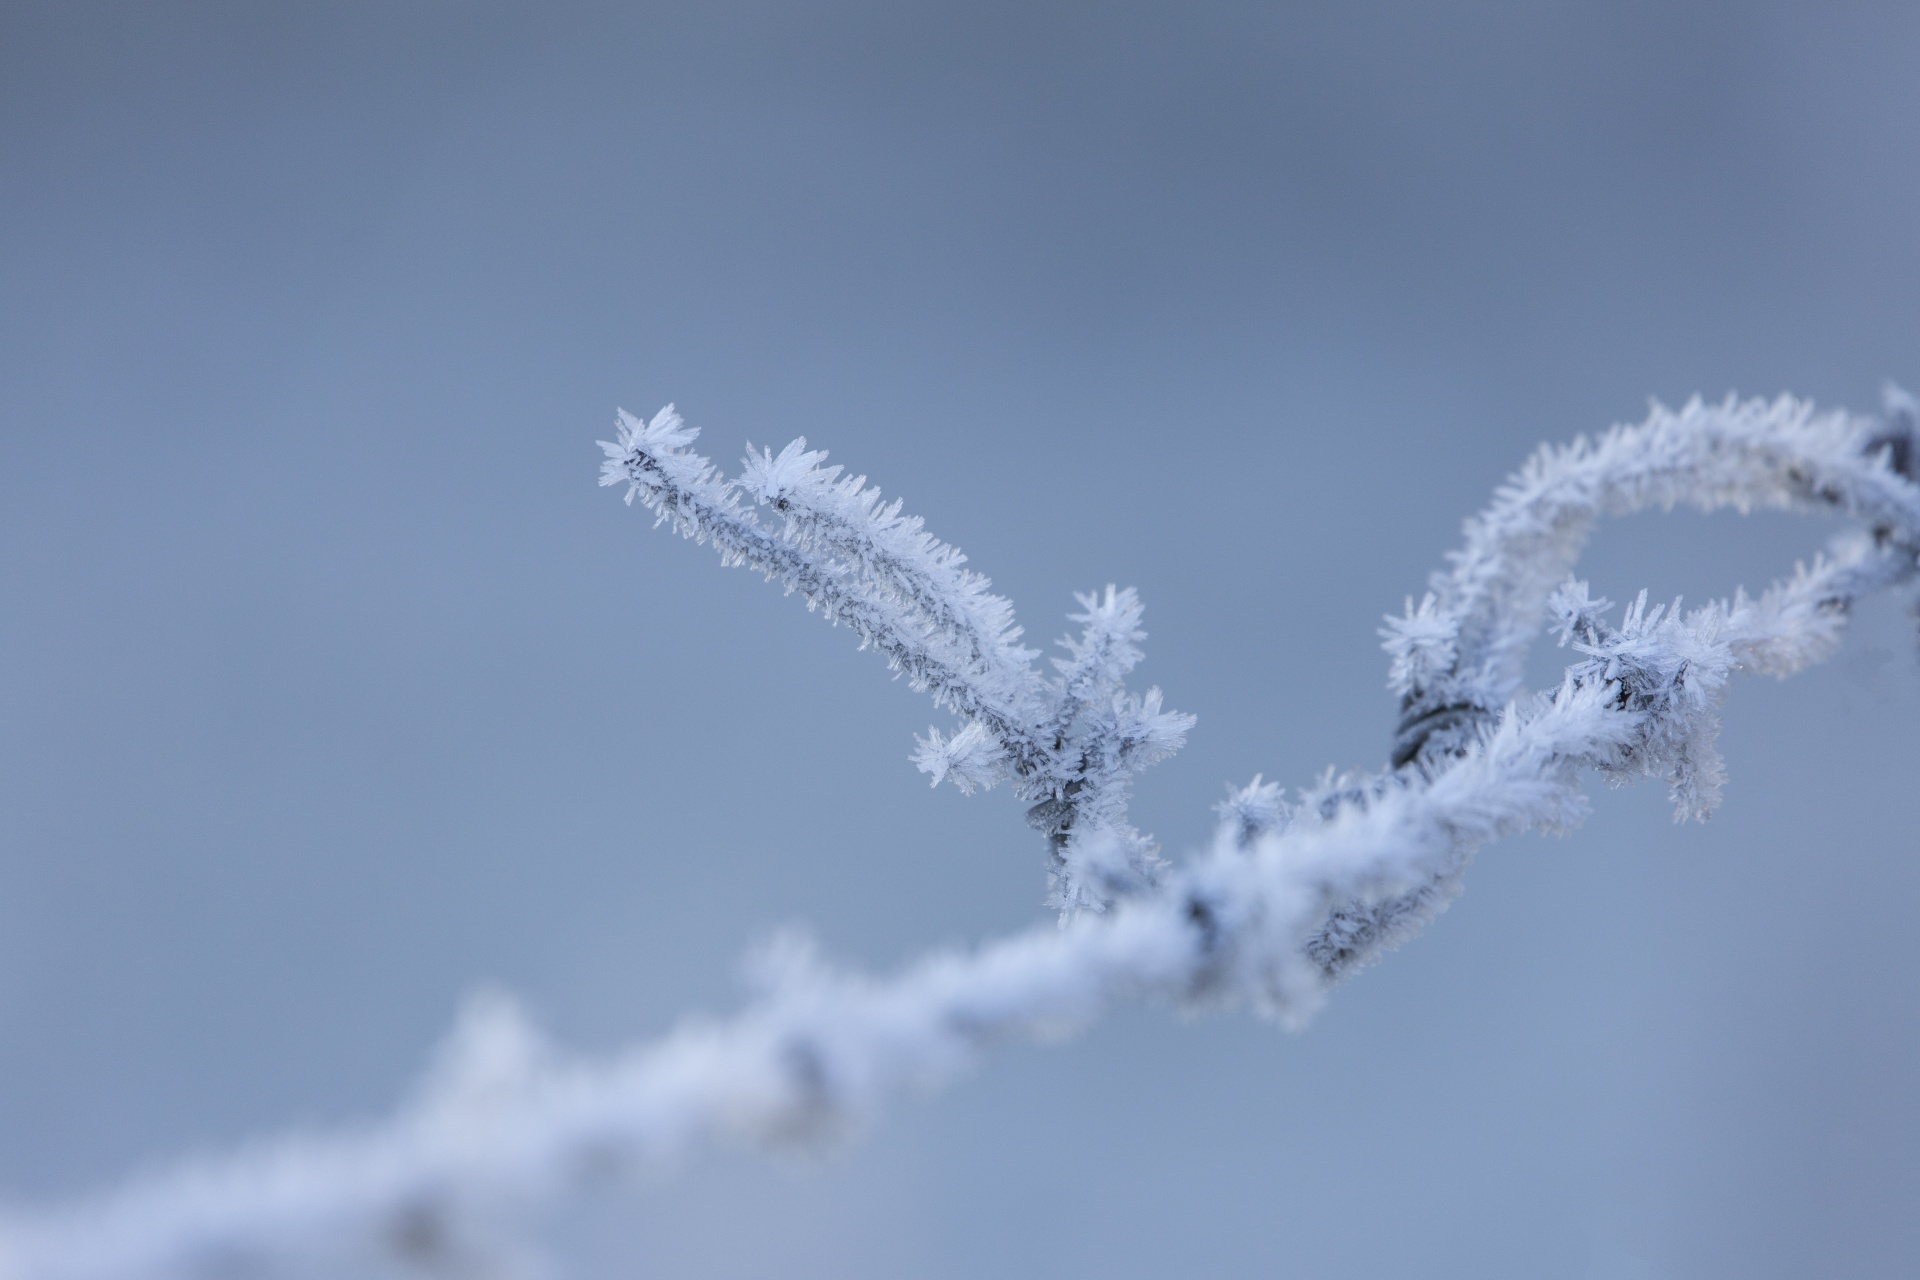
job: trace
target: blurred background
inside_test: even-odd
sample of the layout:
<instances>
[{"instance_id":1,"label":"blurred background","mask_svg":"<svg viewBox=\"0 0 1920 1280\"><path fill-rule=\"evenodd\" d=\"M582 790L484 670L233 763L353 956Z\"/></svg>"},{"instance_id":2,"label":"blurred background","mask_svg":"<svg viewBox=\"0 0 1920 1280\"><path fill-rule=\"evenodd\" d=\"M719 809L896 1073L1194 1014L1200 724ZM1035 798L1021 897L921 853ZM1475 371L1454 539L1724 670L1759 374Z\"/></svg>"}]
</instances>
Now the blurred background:
<instances>
[{"instance_id":1,"label":"blurred background","mask_svg":"<svg viewBox=\"0 0 1920 1280\"><path fill-rule=\"evenodd\" d=\"M614 410L678 402L718 461L801 434L902 497L1014 599L1035 642L1061 635L1074 590L1131 583L1148 601L1148 678L1200 721L1188 751L1144 776L1135 812L1176 860L1205 840L1226 784L1382 763L1395 717L1374 630L1457 542L1459 522L1534 445L1643 416L1647 399L1791 392L1869 411L1886 379L1920 384L1920 7L1894 4L874 4L8 3L0 11L0 1200L39 1205L252 1134L374 1117L404 1096L467 989L506 986L567 1046L602 1051L739 1002L738 957L780 925L805 923L838 960L875 968L1042 919L1043 852L1008 795L930 791L905 758L933 712L849 637L594 486ZM1580 832L1491 847L1453 910L1295 1037L1252 1019L1131 1011L1066 1047L1016 1049L823 1156L706 1155L674 1181L571 1208L553 1234L570 1276L1903 1277L1920 1274L1920 965L1915 632L1895 601L1878 603L1834 662L1789 683L1739 683L1727 710L1728 800L1707 826L1673 827L1658 786L1602 794ZM1815 521L1673 515L1605 527L1587 564L1597 593L1705 596L1761 586L1832 532Z\"/></svg>"}]
</instances>

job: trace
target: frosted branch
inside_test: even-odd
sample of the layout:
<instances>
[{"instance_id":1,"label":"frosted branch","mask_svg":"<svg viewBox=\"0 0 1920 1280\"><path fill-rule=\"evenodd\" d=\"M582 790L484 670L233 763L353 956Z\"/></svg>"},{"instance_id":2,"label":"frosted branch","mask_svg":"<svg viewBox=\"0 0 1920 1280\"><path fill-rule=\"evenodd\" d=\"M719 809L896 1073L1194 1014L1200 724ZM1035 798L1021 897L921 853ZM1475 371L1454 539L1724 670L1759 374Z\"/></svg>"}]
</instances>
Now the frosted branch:
<instances>
[{"instance_id":1,"label":"frosted branch","mask_svg":"<svg viewBox=\"0 0 1920 1280\"><path fill-rule=\"evenodd\" d=\"M1683 817L1707 811L1722 781L1713 743L1718 705L1734 673L1788 674L1832 652L1855 600L1914 579L1920 522L1911 403L1893 399L1883 422L1820 414L1792 400L1655 411L1644 424L1539 455L1497 495L1428 597L1386 628L1394 683L1408 705L1394 766L1376 774L1325 779L1293 800L1259 778L1223 802L1213 843L1176 871L1139 877L1119 808L1128 771L1178 746L1191 721L1119 686L1138 658L1138 601L1126 592L1083 601L1085 629L1045 687L1023 676L1011 618L949 552L856 482L821 474L803 447L766 455L738 487L718 479L669 409L645 425L626 418L607 471L673 526L799 591L969 720L955 734L922 740L921 767L972 787L1021 762L1006 744L1030 736L1025 786L1072 786L1078 823L1054 851L1080 860L1072 884L1131 881L1089 910L967 952L936 954L885 980L837 970L790 941L761 958L765 993L728 1021L687 1023L664 1038L603 1060L572 1058L550 1047L499 997L473 1005L415 1099L387 1122L360 1131L290 1139L177 1169L67 1210L15 1218L0 1231L0 1276L12 1280L320 1273L373 1264L465 1275L511 1275L537 1266L523 1229L541 1205L588 1184L668 1166L709 1141L785 1143L844 1128L899 1094L946 1084L997 1043L1071 1033L1122 1000L1253 1008L1293 1026L1305 1023L1339 977L1412 933L1449 900L1472 853L1503 834L1565 830L1583 817L1582 777L1662 777ZM1596 515L1677 503L1842 511L1865 526L1766 591L1684 610L1637 599L1620 614L1566 576ZM1547 624L1576 657L1555 689L1524 697L1517 686L1524 647ZM823 485L781 531L761 526L738 493L788 495Z\"/></svg>"},{"instance_id":2,"label":"frosted branch","mask_svg":"<svg viewBox=\"0 0 1920 1280\"><path fill-rule=\"evenodd\" d=\"M741 477L728 482L690 447L698 435L669 404L647 423L621 412L617 440L603 443L602 485L620 485L684 536L713 543L724 562L755 568L837 622L846 622L916 688L966 718L950 735L935 728L918 742L913 761L937 783L949 779L966 794L1011 777L1017 795L1031 802L1027 820L1048 839L1051 903L1065 916L1104 909L1117 897L1151 887L1163 867L1155 843L1125 821L1132 774L1180 748L1193 717L1162 710L1159 691L1128 694L1124 679L1140 659L1142 606L1132 589L1082 597L1084 629L1049 683L1035 669L1009 601L989 593L989 580L965 568L966 557L866 484L866 476L845 476L799 438L778 452L749 450ZM779 527L763 526L742 495L778 514Z\"/></svg>"}]
</instances>

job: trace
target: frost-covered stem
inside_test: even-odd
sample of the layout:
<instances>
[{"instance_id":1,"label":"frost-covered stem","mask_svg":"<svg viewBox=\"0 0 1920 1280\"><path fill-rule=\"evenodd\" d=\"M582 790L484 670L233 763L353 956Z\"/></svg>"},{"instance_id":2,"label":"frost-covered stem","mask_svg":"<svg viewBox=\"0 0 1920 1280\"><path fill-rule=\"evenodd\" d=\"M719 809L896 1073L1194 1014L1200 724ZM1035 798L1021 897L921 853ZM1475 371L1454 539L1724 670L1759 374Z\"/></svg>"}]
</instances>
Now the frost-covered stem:
<instances>
[{"instance_id":1,"label":"frost-covered stem","mask_svg":"<svg viewBox=\"0 0 1920 1280\"><path fill-rule=\"evenodd\" d=\"M1855 598L1888 584L1887 573L1903 573L1920 547L1920 491L1913 485L1917 412L1911 396L1889 387L1885 421L1817 410L1791 397L1707 405L1696 399L1677 412L1656 405L1643 423L1541 450L1497 492L1493 505L1466 524L1466 546L1451 555L1452 569L1433 577L1428 595L1383 631L1392 660L1390 687L1402 695L1402 717L1392 765L1431 772L1472 742L1518 691L1527 650L1546 617L1547 596L1566 578L1598 516L1687 503L1702 510L1767 508L1851 514L1871 526L1870 544L1847 538L1787 596L1825 622L1796 635L1805 652L1752 655L1751 667L1782 676L1826 654ZM1452 866L1398 900L1341 906L1307 947L1333 975L1347 971L1422 924L1457 895L1460 866ZM1676 817L1704 817L1718 786L1708 786L1704 803L1690 803L1676 792ZM1342 781L1350 790L1380 783Z\"/></svg>"},{"instance_id":2,"label":"frost-covered stem","mask_svg":"<svg viewBox=\"0 0 1920 1280\"><path fill-rule=\"evenodd\" d=\"M822 551L853 569L863 580L918 612L928 629L958 641L966 666L1006 685L1018 702L1030 704L1042 694L1031 662L1034 653L1017 645L1020 633L1009 602L988 592L989 580L964 568L966 556L925 532L920 518L901 515L902 501L883 502L878 488L867 488L864 475L842 478L840 466L823 467L827 453L807 450L804 437L792 442L778 454L750 451L739 487L783 516L788 540L802 551Z\"/></svg>"},{"instance_id":3,"label":"frost-covered stem","mask_svg":"<svg viewBox=\"0 0 1920 1280\"><path fill-rule=\"evenodd\" d=\"M1054 661L1058 672L1054 703L1047 730L1058 745L1063 775L1052 796L1029 810L1028 822L1049 837L1050 903L1067 917L1083 910L1104 910L1109 901L1152 887L1165 869L1154 844L1124 819L1133 773L1177 750L1194 722L1191 716L1161 711L1161 695L1156 688L1137 698L1125 694L1125 678L1141 659L1143 607L1136 592L1108 587L1104 593L1077 597L1085 612L1072 618L1084 624L1080 637L1061 641L1068 655Z\"/></svg>"},{"instance_id":4,"label":"frost-covered stem","mask_svg":"<svg viewBox=\"0 0 1920 1280\"><path fill-rule=\"evenodd\" d=\"M1810 403L1786 397L1709 405L1696 399L1677 412L1656 405L1645 422L1560 447L1545 446L1498 493L1492 506L1466 524L1466 544L1430 583L1430 596L1404 618L1392 620L1395 690L1402 695L1403 717L1393 763L1409 764L1428 751L1446 752L1472 736L1473 726L1499 711L1518 689L1527 648L1540 629L1547 594L1565 580L1597 517L1685 503L1706 511L1721 508L1842 511L1910 540L1920 518L1911 472L1913 402L1901 392L1890 392L1887 423L1838 412L1818 413Z\"/></svg>"},{"instance_id":5,"label":"frost-covered stem","mask_svg":"<svg viewBox=\"0 0 1920 1280\"><path fill-rule=\"evenodd\" d=\"M848 624L864 644L878 650L915 688L931 693L935 702L985 723L1021 767L1040 769L1048 753L1033 731L1031 710L1020 702L1021 689L991 678L999 672L983 672L951 635L930 625L896 595L867 589L855 566L811 553L805 543L763 527L706 459L686 449L697 435L669 404L647 423L622 413L619 441L602 443L609 457L602 472L602 485L628 484L628 502L636 497L681 535L713 544L726 564L747 566L799 593L830 621Z\"/></svg>"},{"instance_id":6,"label":"frost-covered stem","mask_svg":"<svg viewBox=\"0 0 1920 1280\"><path fill-rule=\"evenodd\" d=\"M1070 1033L1121 999L1254 1007L1295 1026L1312 1015L1339 974L1404 937L1438 908L1476 848L1504 834L1563 830L1584 815L1581 776L1663 776L1683 812L1710 806L1720 776L1711 740L1725 683L1738 670L1785 675L1832 651L1854 599L1913 579L1920 496L1896 465L1914 435L1909 421L1855 480L1887 501L1840 505L1868 516L1872 527L1764 592L1683 612L1636 601L1615 625L1582 583L1561 582L1541 606L1579 657L1552 691L1509 703L1417 766L1323 784L1294 805L1259 780L1228 800L1211 846L1154 886L1093 911L962 953L934 955L885 980L833 970L792 944L760 963L765 993L730 1021L686 1024L660 1041L594 1062L553 1051L501 1000L477 1004L414 1101L384 1124L336 1135L288 1139L148 1178L92 1203L0 1223L0 1280L326 1274L371 1263L401 1263L439 1274L498 1276L533 1267L521 1230L532 1210L583 1185L668 1164L709 1140L788 1142L861 1120L894 1095L946 1083L996 1043ZM683 518L742 561L787 568L726 503L672 472L683 460L637 471L665 518ZM1446 635L1441 610L1428 606L1423 623L1391 629L1396 672L1419 671ZM1503 588L1476 606L1490 636L1524 592ZM1532 555L1517 534L1488 554ZM1104 712L1089 698L1074 719Z\"/></svg>"},{"instance_id":7,"label":"frost-covered stem","mask_svg":"<svg viewBox=\"0 0 1920 1280\"><path fill-rule=\"evenodd\" d=\"M970 791L1010 776L1017 794L1033 802L1028 821L1049 839L1050 902L1062 911L1103 910L1115 898L1151 886L1162 867L1155 844L1124 820L1132 774L1179 748L1193 717L1162 711L1157 689L1137 698L1124 692L1124 677L1139 660L1141 605L1131 589L1082 598L1086 628L1050 685L1034 669L1009 602L988 592L989 580L965 568L966 556L935 538L859 476L847 477L799 438L778 452L750 450L742 476L729 482L689 447L697 435L669 405L647 423L621 413L618 440L606 443L602 484L621 485L684 535L715 544L726 564L747 564L802 595L834 621L846 621L915 685L968 719L950 738L933 729L915 754L921 769ZM780 515L778 529L763 527L742 493Z\"/></svg>"},{"instance_id":8,"label":"frost-covered stem","mask_svg":"<svg viewBox=\"0 0 1920 1280\"><path fill-rule=\"evenodd\" d=\"M965 665L985 681L1010 691L1009 702L1028 708L1035 724L1011 735L1002 719L980 718L998 743L1018 794L1038 801L1028 811L1029 822L1049 839L1051 903L1064 913L1103 908L1112 897L1141 889L1162 866L1151 843L1123 818L1131 774L1146 763L1140 749L1150 737L1122 699L1125 676L1140 659L1142 606L1132 589L1079 598L1087 613L1074 619L1087 624L1079 641L1065 641L1070 653L1052 689L1044 689L1030 665L1033 653L1016 645L1019 634L1009 602L988 593L988 580L963 568L965 555L929 535L917 517L902 516L900 500L885 504L863 476L842 477L840 467L824 467L825 452L807 451L803 437L780 451L750 452L739 487L784 517L784 537L802 551L829 556L873 591L892 596L917 613L928 630L951 636L964 646Z\"/></svg>"}]
</instances>

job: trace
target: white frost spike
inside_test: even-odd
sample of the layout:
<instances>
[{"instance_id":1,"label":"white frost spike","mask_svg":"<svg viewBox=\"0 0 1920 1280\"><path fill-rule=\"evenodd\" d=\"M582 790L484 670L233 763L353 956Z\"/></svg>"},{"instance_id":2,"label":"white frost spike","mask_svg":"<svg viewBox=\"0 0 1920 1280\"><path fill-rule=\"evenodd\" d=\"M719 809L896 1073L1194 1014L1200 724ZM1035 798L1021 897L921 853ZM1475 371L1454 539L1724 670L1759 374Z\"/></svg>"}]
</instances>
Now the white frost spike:
<instances>
[{"instance_id":1,"label":"white frost spike","mask_svg":"<svg viewBox=\"0 0 1920 1280\"><path fill-rule=\"evenodd\" d=\"M1714 743L1718 730L1717 708L1736 661L1731 646L1721 638L1728 607L1715 603L1683 619L1679 605L1649 607L1644 590L1628 608L1618 629L1606 627L1592 612L1583 615L1584 640L1573 640L1573 648L1591 656L1596 679L1615 689L1624 708L1647 712L1647 730L1640 740L1627 744L1614 759L1602 761L1603 771L1617 775L1661 773L1668 778L1677 820L1705 818L1717 804L1725 773ZM1572 601L1575 597L1563 591L1556 599Z\"/></svg>"},{"instance_id":2,"label":"white frost spike","mask_svg":"<svg viewBox=\"0 0 1920 1280\"><path fill-rule=\"evenodd\" d=\"M1284 790L1279 784L1266 782L1258 775L1245 787L1230 790L1229 797L1215 807L1225 834L1239 847L1246 848L1262 837L1283 830L1293 819L1293 809L1284 800Z\"/></svg>"},{"instance_id":3,"label":"white frost spike","mask_svg":"<svg viewBox=\"0 0 1920 1280\"><path fill-rule=\"evenodd\" d=\"M937 728L930 728L926 737L916 739L917 748L912 758L918 769L931 775L931 785L937 787L941 781L950 777L963 794L972 795L975 789L988 789L1005 776L1005 757L998 743L979 721L969 721L950 737L943 737Z\"/></svg>"},{"instance_id":4,"label":"white frost spike","mask_svg":"<svg viewBox=\"0 0 1920 1280\"><path fill-rule=\"evenodd\" d=\"M698 483L707 479L712 470L704 460L684 452L698 436L698 429L687 425L671 403L659 410L650 421L644 422L622 409L617 411L618 437L616 442L598 441L608 458L602 465L601 486L629 484L624 500L631 506L636 494L643 491L644 480L636 469L637 459L652 457L660 467L680 483Z\"/></svg>"},{"instance_id":5,"label":"white frost spike","mask_svg":"<svg viewBox=\"0 0 1920 1280\"><path fill-rule=\"evenodd\" d=\"M1554 635L1560 647L1564 647L1577 638L1592 640L1604 624L1604 615L1614 606L1610 600L1591 597L1589 583L1579 580L1571 580L1554 590L1547 603L1548 616L1554 621Z\"/></svg>"},{"instance_id":6,"label":"white frost spike","mask_svg":"<svg viewBox=\"0 0 1920 1280\"><path fill-rule=\"evenodd\" d=\"M731 485L688 448L694 435L668 408L645 425L625 415L603 471L675 528L800 593L965 720L950 739L934 730L915 757L928 772L978 786L1004 768L1046 838L1059 922L873 978L831 969L790 945L762 960L760 994L730 1020L685 1023L662 1039L596 1060L566 1058L547 1049L504 1004L481 1004L422 1097L375 1126L260 1145L147 1178L97 1200L0 1223L0 1280L170 1280L239 1274L336 1274L387 1264L422 1274L497 1275L527 1256L514 1233L528 1210L624 1171L658 1169L703 1143L789 1143L868 1115L893 1096L953 1080L994 1044L1074 1031L1124 1000L1251 1008L1296 1027L1323 1004L1332 986L1415 934L1458 893L1470 858L1489 840L1525 831L1565 831L1586 812L1581 777L1666 777L1680 816L1705 814L1719 791L1716 710L1735 672L1790 673L1831 653L1855 601L1920 577L1920 490L1912 483L1919 421L1896 394L1884 423L1824 413L1791 399L1686 406L1534 458L1478 518L1427 599L1388 626L1404 718L1390 769L1325 778L1289 808L1277 786L1259 781L1230 795L1211 846L1172 870L1123 816L1132 772L1179 746L1192 722L1121 683L1138 659L1139 602L1127 591L1083 601L1085 629L1049 682L1032 670L1006 607L912 520L798 445L761 459ZM1568 571L1597 516L1674 503L1839 512L1864 526L1763 592L1683 612L1637 599L1615 627ZM1550 616L1578 657L1554 689L1529 696L1518 685L1526 649ZM781 529L761 524L741 494L781 512Z\"/></svg>"},{"instance_id":7,"label":"white frost spike","mask_svg":"<svg viewBox=\"0 0 1920 1280\"><path fill-rule=\"evenodd\" d=\"M1070 620L1084 624L1080 638L1064 637L1058 642L1067 652L1067 657L1052 659L1059 674L1059 719L1068 724L1080 708L1103 699L1119 686L1144 656L1139 644L1147 637L1141 625L1145 608L1133 588L1118 590L1110 583L1103 593L1076 594L1085 613L1070 615Z\"/></svg>"},{"instance_id":8,"label":"white frost spike","mask_svg":"<svg viewBox=\"0 0 1920 1280\"><path fill-rule=\"evenodd\" d=\"M742 473L737 483L744 492L762 504L779 503L800 486L828 455L823 451L807 451L805 437L792 440L777 456L767 449L757 453L749 446ZM828 475L829 479L840 470L836 467Z\"/></svg>"},{"instance_id":9,"label":"white frost spike","mask_svg":"<svg viewBox=\"0 0 1920 1280\"><path fill-rule=\"evenodd\" d=\"M1389 689L1397 695L1404 695L1414 688L1427 684L1450 669L1455 661L1459 618L1442 613L1435 594L1428 592L1416 607L1409 596L1402 616L1387 615L1382 629L1383 647L1390 656Z\"/></svg>"},{"instance_id":10,"label":"white frost spike","mask_svg":"<svg viewBox=\"0 0 1920 1280\"><path fill-rule=\"evenodd\" d=\"M1163 697L1160 688L1151 687L1144 696L1121 695L1115 707L1116 735L1120 754L1131 771L1169 758L1185 745L1186 736L1196 723L1196 717L1186 713L1162 711Z\"/></svg>"}]
</instances>

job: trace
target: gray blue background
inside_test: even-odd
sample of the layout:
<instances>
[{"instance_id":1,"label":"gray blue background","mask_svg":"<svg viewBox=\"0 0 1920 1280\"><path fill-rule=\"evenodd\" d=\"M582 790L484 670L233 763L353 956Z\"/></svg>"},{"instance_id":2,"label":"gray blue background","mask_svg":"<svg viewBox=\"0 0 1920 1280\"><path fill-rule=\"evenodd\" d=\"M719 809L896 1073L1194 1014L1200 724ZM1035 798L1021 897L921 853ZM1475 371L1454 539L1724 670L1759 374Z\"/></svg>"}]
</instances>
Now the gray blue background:
<instances>
[{"instance_id":1,"label":"gray blue background","mask_svg":"<svg viewBox=\"0 0 1920 1280\"><path fill-rule=\"evenodd\" d=\"M1640 417L1647 397L1793 392L1867 409L1887 377L1920 384L1920 9L1901 4L905 5L7 4L0 11L0 1193L36 1204L250 1134L373 1116L398 1099L473 984L505 984L567 1045L603 1050L738 1001L737 956L777 926L804 921L839 959L873 967L1040 920L1041 852L1007 796L930 792L905 757L932 712L849 638L593 485L613 410L678 401L720 460L801 434L899 494L1015 599L1034 639L1060 635L1074 589L1133 583L1149 603L1149 678L1200 720L1188 751L1143 777L1135 812L1176 858L1205 839L1224 784L1380 763L1394 719L1374 630L1456 542L1459 521L1535 443ZM1920 703L1911 626L1891 603L1868 610L1841 657L1792 683L1740 683L1727 710L1728 802L1710 825L1673 828L1657 787L1602 794L1582 831L1489 849L1454 910L1294 1037L1251 1019L1129 1012L1067 1047L1010 1050L953 1093L908 1103L826 1156L707 1155L670 1183L570 1209L555 1236L577 1276L1900 1277L1920 1274L1920 876L1915 829ZM1829 532L1814 522L1652 516L1604 529L1589 562L1597 591L1699 597L1765 583Z\"/></svg>"}]
</instances>

